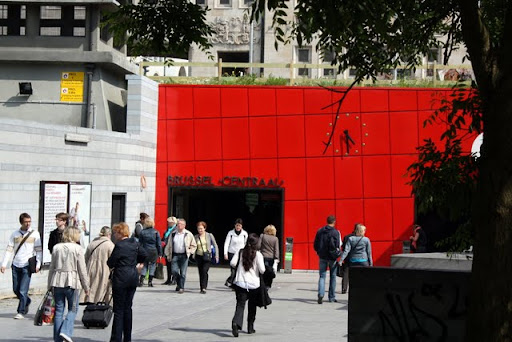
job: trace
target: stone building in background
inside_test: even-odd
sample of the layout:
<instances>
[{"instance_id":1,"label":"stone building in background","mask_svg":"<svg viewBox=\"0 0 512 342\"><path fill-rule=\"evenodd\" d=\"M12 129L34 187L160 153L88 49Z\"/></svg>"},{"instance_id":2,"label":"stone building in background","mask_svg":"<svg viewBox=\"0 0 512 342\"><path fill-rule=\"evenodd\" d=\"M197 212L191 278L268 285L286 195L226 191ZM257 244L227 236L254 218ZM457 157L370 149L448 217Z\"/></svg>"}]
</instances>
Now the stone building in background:
<instances>
[{"instance_id":1,"label":"stone building in background","mask_svg":"<svg viewBox=\"0 0 512 342\"><path fill-rule=\"evenodd\" d=\"M18 215L27 211L32 217L33 227L39 229L44 237L52 223L47 221L55 210L71 210L74 185L86 184L90 190L89 203L79 203L89 232L87 240L96 237L101 227L125 220L132 228L141 210L153 215L154 207L158 90L156 82L137 75L138 67L126 60L126 46L116 44L110 35L101 26L101 12L114 10L119 3L113 0L55 1L30 0L21 2L1 0L0 5L0 171L0 252L2 256L11 232L19 226ZM52 207L53 198L44 189L45 184L67 184L66 197L59 198L60 204ZM11 292L10 276L0 278L0 294ZM39 282L46 276L33 275Z\"/></svg>"}]
</instances>

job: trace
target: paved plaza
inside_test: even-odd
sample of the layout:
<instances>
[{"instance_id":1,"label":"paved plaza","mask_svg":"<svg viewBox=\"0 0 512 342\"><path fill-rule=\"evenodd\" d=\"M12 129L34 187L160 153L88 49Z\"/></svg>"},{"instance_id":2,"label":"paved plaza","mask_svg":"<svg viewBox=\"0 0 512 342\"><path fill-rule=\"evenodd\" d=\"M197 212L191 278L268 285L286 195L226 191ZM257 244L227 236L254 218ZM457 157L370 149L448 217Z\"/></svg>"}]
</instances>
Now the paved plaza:
<instances>
[{"instance_id":1,"label":"paved plaza","mask_svg":"<svg viewBox=\"0 0 512 342\"><path fill-rule=\"evenodd\" d=\"M190 342L199 341L232 341L231 322L235 308L235 294L223 285L229 273L229 269L216 267L210 269L210 279L207 294L199 294L197 268L191 264L188 270L185 294L179 294L174 291L174 286L159 285L164 281L156 279L154 288L143 287L138 289L135 296L133 309L134 313L133 341L153 342L162 341ZM337 303L329 303L326 299L322 305L317 304L317 293L318 271L302 272L296 271L291 274L278 274L270 293L273 303L266 309L258 309L255 325L256 334L246 334L246 319L238 340L271 342L304 341L347 341L348 297L340 294L341 286L339 277L337 287ZM43 295L32 295L33 302L29 313L24 320L14 320L12 316L16 313L17 299L0 299L0 340L13 342L24 341L52 341L52 326L33 326L33 316ZM81 322L83 307L81 305L75 326L73 341L109 341L111 327L104 329L85 329Z\"/></svg>"}]
</instances>

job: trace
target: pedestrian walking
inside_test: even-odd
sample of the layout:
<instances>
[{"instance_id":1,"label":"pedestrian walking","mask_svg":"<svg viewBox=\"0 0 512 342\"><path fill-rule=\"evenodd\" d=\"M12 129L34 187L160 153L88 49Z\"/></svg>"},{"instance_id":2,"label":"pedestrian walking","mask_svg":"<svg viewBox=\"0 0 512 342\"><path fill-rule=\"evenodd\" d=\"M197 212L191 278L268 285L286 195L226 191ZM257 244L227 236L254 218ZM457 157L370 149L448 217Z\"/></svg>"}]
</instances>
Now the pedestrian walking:
<instances>
[{"instance_id":1,"label":"pedestrian walking","mask_svg":"<svg viewBox=\"0 0 512 342\"><path fill-rule=\"evenodd\" d=\"M172 266L171 262L167 262L167 255L165 255L165 247L169 238L169 237L172 232L176 227L177 220L176 217L172 216L167 218L167 229L163 236L162 241L162 246L164 253L164 257L166 261L167 276L167 280L162 284L165 285L176 285L176 282L172 276Z\"/></svg>"},{"instance_id":2,"label":"pedestrian walking","mask_svg":"<svg viewBox=\"0 0 512 342\"><path fill-rule=\"evenodd\" d=\"M132 312L133 299L137 288L139 271L148 255L146 251L138 242L135 238L129 238L130 234L129 227L126 223L122 222L114 225L112 231L117 242L107 264L113 271L112 282L113 307L114 317L110 342L126 342L131 341L133 315Z\"/></svg>"},{"instance_id":3,"label":"pedestrian walking","mask_svg":"<svg viewBox=\"0 0 512 342\"><path fill-rule=\"evenodd\" d=\"M212 254L212 245L214 250L218 251L218 246L214 236L210 233L206 233L207 224L203 221L199 221L196 226L198 233L195 237L197 247L194 258L195 258L197 265L199 274L200 292L205 295L208 284L208 272L212 262L212 259L215 263L219 263L219 259L218 252L214 257Z\"/></svg>"},{"instance_id":4,"label":"pedestrian walking","mask_svg":"<svg viewBox=\"0 0 512 342\"><path fill-rule=\"evenodd\" d=\"M62 242L54 246L52 256L48 277L48 289L53 291L55 303L55 311L53 331L53 336L54 342L62 342L60 341L72 342L75 318L78 312L80 290L83 289L86 295L89 295L89 279L85 262L84 254L84 250L79 244L81 234L79 229L75 227L66 227L63 232ZM67 301L67 314L63 316Z\"/></svg>"},{"instance_id":5,"label":"pedestrian walking","mask_svg":"<svg viewBox=\"0 0 512 342\"><path fill-rule=\"evenodd\" d=\"M0 270L2 274L5 273L6 267L12 256L12 266L11 264L12 275L13 291L19 300L17 310L17 314L13 317L16 319L23 319L28 312L31 303L31 299L28 294L31 279L32 271L39 272L42 259L42 245L39 233L31 228L31 216L26 213L22 213L19 217L20 228L12 233L9 239ZM32 266L35 257L35 270L30 267L30 260L32 257Z\"/></svg>"},{"instance_id":6,"label":"pedestrian walking","mask_svg":"<svg viewBox=\"0 0 512 342\"><path fill-rule=\"evenodd\" d=\"M270 288L276 275L279 261L279 240L276 235L277 231L274 225L269 225L264 228L263 234L260 235L260 251L264 257L264 261L266 270L263 278L266 286Z\"/></svg>"},{"instance_id":7,"label":"pedestrian walking","mask_svg":"<svg viewBox=\"0 0 512 342\"><path fill-rule=\"evenodd\" d=\"M233 285L236 295L236 308L234 316L232 320L232 332L233 336L238 337L243 325L243 317L246 303L248 300L247 333L250 334L255 333L254 324L256 316L257 306L257 298L260 294L259 290L260 286L265 286L260 281L260 274L265 273L265 268L263 256L258 250L259 246L259 239L256 234L251 233L248 238L246 246L242 249L236 252L230 263L230 265L236 270L233 280Z\"/></svg>"},{"instance_id":8,"label":"pedestrian walking","mask_svg":"<svg viewBox=\"0 0 512 342\"><path fill-rule=\"evenodd\" d=\"M330 278L328 296L329 302L337 302L335 295L336 282L337 260L341 255L341 234L335 227L336 219L333 215L327 216L327 225L319 229L316 234L314 242L314 248L319 258L319 270L318 293L317 300L318 304L322 304L325 291L325 284L327 268L330 270Z\"/></svg>"},{"instance_id":9,"label":"pedestrian walking","mask_svg":"<svg viewBox=\"0 0 512 342\"><path fill-rule=\"evenodd\" d=\"M142 269L141 274L139 278L139 282L138 286L143 286L143 282L147 272L149 271L148 287L154 287L152 282L155 274L156 264L158 256L162 255L161 241L159 233L154 227L154 220L148 216L144 221L144 228L139 234L139 241L141 245L146 251L148 255L147 259L144 262L144 266Z\"/></svg>"},{"instance_id":10,"label":"pedestrian walking","mask_svg":"<svg viewBox=\"0 0 512 342\"><path fill-rule=\"evenodd\" d=\"M366 227L362 224L356 224L354 235L349 237L344 247L343 253L341 257L340 264L344 261L348 262L348 268L357 267L369 266L373 266L373 261L372 257L371 244L369 238L365 237ZM345 274L343 280L348 283L349 279L350 271L348 271L345 280Z\"/></svg>"},{"instance_id":11,"label":"pedestrian walking","mask_svg":"<svg viewBox=\"0 0 512 342\"><path fill-rule=\"evenodd\" d=\"M194 254L197 247L196 242L192 233L186 229L186 221L181 218L177 220L177 227L171 234L165 248L165 253L167 256L167 261L173 263L171 265L173 276L177 282L176 291L182 294L184 291L187 269L190 256Z\"/></svg>"},{"instance_id":12,"label":"pedestrian walking","mask_svg":"<svg viewBox=\"0 0 512 342\"><path fill-rule=\"evenodd\" d=\"M111 293L110 270L107 264L107 261L111 254L115 246L111 239L111 229L107 226L103 226L100 231L99 236L94 239L88 246L85 253L85 260L90 283L90 288L89 295L82 294L80 302L87 303L110 302Z\"/></svg>"},{"instance_id":13,"label":"pedestrian walking","mask_svg":"<svg viewBox=\"0 0 512 342\"><path fill-rule=\"evenodd\" d=\"M229 231L226 237L224 245L224 259L229 261L231 263L232 259L236 252L245 246L248 237L248 233L244 230L242 226L243 222L241 218L236 218L233 229ZM225 282L225 286L231 286L235 274L235 270L232 266L230 270L230 275Z\"/></svg>"}]
</instances>

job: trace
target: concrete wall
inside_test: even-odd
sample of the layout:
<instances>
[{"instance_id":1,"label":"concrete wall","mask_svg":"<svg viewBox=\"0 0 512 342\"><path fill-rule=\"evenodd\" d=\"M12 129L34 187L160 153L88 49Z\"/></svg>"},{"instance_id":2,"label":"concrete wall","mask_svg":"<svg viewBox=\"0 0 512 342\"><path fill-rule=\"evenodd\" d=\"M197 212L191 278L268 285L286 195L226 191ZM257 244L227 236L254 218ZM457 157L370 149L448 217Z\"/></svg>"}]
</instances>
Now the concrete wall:
<instances>
[{"instance_id":1,"label":"concrete wall","mask_svg":"<svg viewBox=\"0 0 512 342\"><path fill-rule=\"evenodd\" d=\"M471 271L472 267L472 262L473 254L424 253L416 253L414 254L399 254L391 256L391 266L399 268L425 269L438 270L448 270L467 271Z\"/></svg>"},{"instance_id":2,"label":"concrete wall","mask_svg":"<svg viewBox=\"0 0 512 342\"><path fill-rule=\"evenodd\" d=\"M412 341L465 341L465 325L469 296L469 290L470 272L440 271L386 268L351 268L350 273L348 335L348 342Z\"/></svg>"},{"instance_id":3,"label":"concrete wall","mask_svg":"<svg viewBox=\"0 0 512 342\"><path fill-rule=\"evenodd\" d=\"M80 63L47 64L29 63L2 63L0 67L0 116L7 118L20 119L60 125L85 126L87 113L86 107L88 85L86 64ZM123 131L124 125L120 128L114 124L120 120L124 121L126 101L126 85L125 74L113 70L103 65L97 64L92 71L92 87L91 104L95 104L96 112L96 129ZM83 102L60 102L61 80L61 72L84 72ZM29 96L19 95L18 82L32 82L33 94ZM114 110L113 104L118 107L122 107L122 118L119 118L119 111Z\"/></svg>"},{"instance_id":4,"label":"concrete wall","mask_svg":"<svg viewBox=\"0 0 512 342\"><path fill-rule=\"evenodd\" d=\"M157 84L143 77L127 75L128 87L127 101L128 105L127 133L114 132L103 130L17 119L0 115L0 215L0 253L3 258L10 234L19 227L18 219L19 213L26 212L32 216L33 227L38 229L39 213L39 181L80 181L92 183L91 218L91 238L97 236L102 225L111 225L112 193L126 193L126 220L132 229L141 211L154 215L158 89ZM0 277L0 296L12 295L10 270ZM88 144L67 143L64 138L66 133L73 133L87 136L91 139ZM45 272L33 276L31 287L37 290L44 288L47 276ZM143 190L140 180L142 175L146 177L147 187Z\"/></svg>"}]
</instances>

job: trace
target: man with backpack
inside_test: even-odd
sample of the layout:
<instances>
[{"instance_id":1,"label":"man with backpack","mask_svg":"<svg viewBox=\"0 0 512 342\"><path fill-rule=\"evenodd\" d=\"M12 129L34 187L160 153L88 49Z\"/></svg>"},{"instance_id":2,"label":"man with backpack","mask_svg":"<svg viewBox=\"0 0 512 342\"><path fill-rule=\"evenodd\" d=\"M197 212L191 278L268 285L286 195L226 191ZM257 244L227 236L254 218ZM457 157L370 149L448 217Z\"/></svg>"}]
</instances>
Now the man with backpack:
<instances>
[{"instance_id":1,"label":"man with backpack","mask_svg":"<svg viewBox=\"0 0 512 342\"><path fill-rule=\"evenodd\" d=\"M327 225L319 229L316 234L314 242L314 248L319 257L319 271L318 294L318 304L322 304L325 291L325 284L327 267L329 267L330 273L330 279L328 295L329 302L337 302L335 295L336 282L337 260L341 255L341 234L335 227L336 219L333 215L327 216Z\"/></svg>"}]
</instances>

